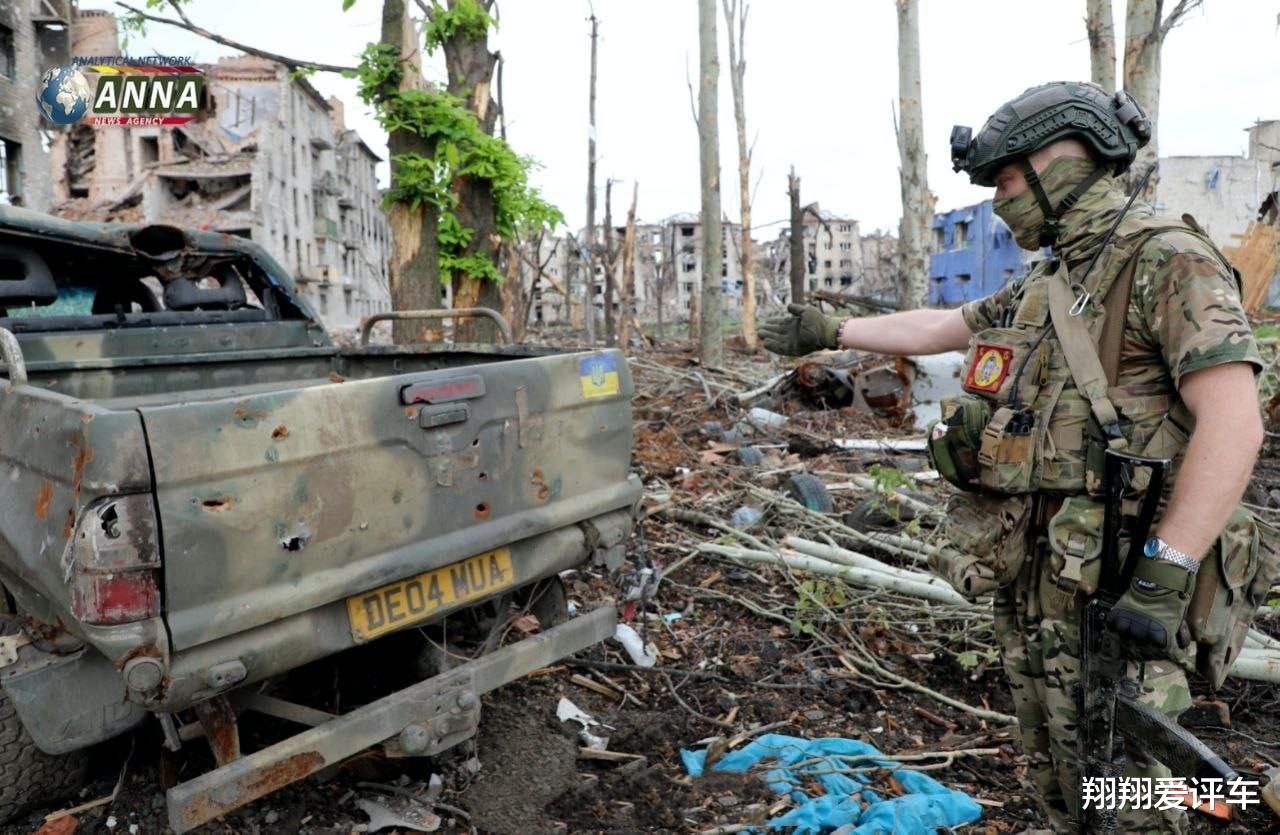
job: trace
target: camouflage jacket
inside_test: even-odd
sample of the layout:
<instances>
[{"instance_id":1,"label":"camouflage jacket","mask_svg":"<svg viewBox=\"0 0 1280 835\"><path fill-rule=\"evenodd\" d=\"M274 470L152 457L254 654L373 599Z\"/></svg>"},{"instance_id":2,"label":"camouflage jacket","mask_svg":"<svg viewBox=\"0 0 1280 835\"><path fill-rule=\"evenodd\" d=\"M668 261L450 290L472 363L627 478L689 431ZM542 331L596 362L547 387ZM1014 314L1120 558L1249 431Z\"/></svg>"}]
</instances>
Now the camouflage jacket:
<instances>
[{"instance_id":1,"label":"camouflage jacket","mask_svg":"<svg viewBox=\"0 0 1280 835\"><path fill-rule=\"evenodd\" d=\"M1086 282L1096 288L1099 280L1117 275L1132 251L1124 243L1155 227L1165 227L1140 246L1131 290L1116 385L1109 390L1131 450L1142 452L1176 402L1178 381L1187 373L1219 364L1242 361L1261 369L1261 360L1241 303L1235 275L1210 242L1180 221L1156 218L1146 204L1134 203ZM990 363L983 370L981 350L985 342L1038 345L1032 363L1005 356L1005 365L1021 373L1015 392L1049 423L1040 466L1040 489L1061 494L1083 493L1089 413L1083 398L1073 392L1074 384L1048 322L1048 284L1051 262L1046 261L991 295L963 306L962 315L973 334L969 365L980 381L991 377ZM1103 236L1125 204L1125 196L1113 179L1107 176L1094 185L1062 219L1063 227L1057 254L1066 261L1072 283L1079 283ZM1103 299L1095 296L1083 314L1096 335ZM1030 340L1049 328L1043 347ZM1181 448L1151 451L1177 458ZM996 390L1009 388L998 383L989 390L997 403Z\"/></svg>"}]
</instances>

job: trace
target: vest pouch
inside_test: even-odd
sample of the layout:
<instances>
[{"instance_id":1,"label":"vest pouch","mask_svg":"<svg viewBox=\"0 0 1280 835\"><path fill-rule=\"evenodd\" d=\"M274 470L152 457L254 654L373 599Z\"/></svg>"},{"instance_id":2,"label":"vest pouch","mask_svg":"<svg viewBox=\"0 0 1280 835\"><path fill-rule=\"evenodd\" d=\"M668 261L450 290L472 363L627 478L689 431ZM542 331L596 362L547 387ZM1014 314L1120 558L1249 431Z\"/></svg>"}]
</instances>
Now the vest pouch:
<instances>
[{"instance_id":1,"label":"vest pouch","mask_svg":"<svg viewBox=\"0 0 1280 835\"><path fill-rule=\"evenodd\" d=\"M986 397L998 403L1009 403L1015 386L1018 400L1027 402L1033 399L1039 386L1048 353L1048 346L1044 340L1037 340L1038 332L1017 328L988 328L976 334L971 341L966 354L962 386L969 393Z\"/></svg>"},{"instance_id":2,"label":"vest pouch","mask_svg":"<svg viewBox=\"0 0 1280 835\"><path fill-rule=\"evenodd\" d=\"M1221 685L1235 660L1250 628L1254 613L1265 600L1280 564L1274 542L1263 537L1258 523L1246 508L1237 506L1210 552L1202 562L1185 619L1196 646L1196 669L1215 689Z\"/></svg>"},{"instance_id":3,"label":"vest pouch","mask_svg":"<svg viewBox=\"0 0 1280 835\"><path fill-rule=\"evenodd\" d=\"M1046 531L1049 547L1048 561L1049 578L1058 588L1070 592L1078 591L1086 595L1092 595L1098 588L1104 514L1104 505L1085 496L1066 497L1060 508L1049 520ZM1125 554L1123 546L1119 553Z\"/></svg>"},{"instance_id":4,"label":"vest pouch","mask_svg":"<svg viewBox=\"0 0 1280 835\"><path fill-rule=\"evenodd\" d=\"M991 406L983 399L970 395L955 395L942 398L940 405L940 419L931 422L926 428L926 448L931 465L949 483L966 490L975 490L978 486L978 465L977 456L983 430L991 418Z\"/></svg>"},{"instance_id":5,"label":"vest pouch","mask_svg":"<svg viewBox=\"0 0 1280 835\"><path fill-rule=\"evenodd\" d=\"M1024 407L1001 406L995 412L983 431L978 451L979 484L986 490L1006 495L1020 495L1031 491L1039 456L1038 450L1043 438L1035 411Z\"/></svg>"},{"instance_id":6,"label":"vest pouch","mask_svg":"<svg viewBox=\"0 0 1280 835\"><path fill-rule=\"evenodd\" d=\"M972 494L958 494L953 496L948 504L944 531L951 547L935 549L928 557L930 568L968 599L974 600L1014 581L1023 567L1027 552L1027 531L1031 515L1031 500L1028 495L1001 498Z\"/></svg>"}]
</instances>

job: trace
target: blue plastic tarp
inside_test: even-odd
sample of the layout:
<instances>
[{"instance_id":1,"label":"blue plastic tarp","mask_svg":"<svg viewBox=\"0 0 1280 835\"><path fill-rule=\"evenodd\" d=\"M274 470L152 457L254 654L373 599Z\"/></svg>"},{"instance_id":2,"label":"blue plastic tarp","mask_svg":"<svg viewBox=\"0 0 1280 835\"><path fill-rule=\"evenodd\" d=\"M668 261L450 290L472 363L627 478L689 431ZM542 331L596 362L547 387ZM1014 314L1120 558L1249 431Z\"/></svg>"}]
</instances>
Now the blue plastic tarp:
<instances>
[{"instance_id":1,"label":"blue plastic tarp","mask_svg":"<svg viewBox=\"0 0 1280 835\"><path fill-rule=\"evenodd\" d=\"M773 791L791 796L797 807L767 822L768 827L793 829L798 833L823 833L853 823L855 835L931 835L941 827L953 827L974 822L981 816L981 807L964 792L947 788L926 774L898 768L891 773L906 793L896 797L881 797L869 788L863 775L849 773L853 768L881 765L892 768L895 764L888 760L842 761L841 757L879 757L884 755L871 745L859 741L836 737L809 739L769 733L715 761L710 770L742 773L765 762L763 778ZM683 749L680 756L689 775L702 776L706 751ZM813 798L800 787L815 781L823 788L824 794Z\"/></svg>"}]
</instances>

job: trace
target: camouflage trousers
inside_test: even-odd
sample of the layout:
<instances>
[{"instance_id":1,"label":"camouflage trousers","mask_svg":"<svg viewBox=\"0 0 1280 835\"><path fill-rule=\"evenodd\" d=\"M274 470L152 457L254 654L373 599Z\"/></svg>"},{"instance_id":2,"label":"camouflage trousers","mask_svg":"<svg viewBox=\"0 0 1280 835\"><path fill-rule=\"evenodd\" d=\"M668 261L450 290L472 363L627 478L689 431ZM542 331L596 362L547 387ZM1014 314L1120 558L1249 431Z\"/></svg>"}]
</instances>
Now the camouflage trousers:
<instances>
[{"instance_id":1,"label":"camouflage trousers","mask_svg":"<svg viewBox=\"0 0 1280 835\"><path fill-rule=\"evenodd\" d=\"M1077 747L1077 716L1076 687L1080 678L1080 642L1084 595L1061 591L1049 578L1042 548L1036 548L1015 582L996 591L994 622L1015 707L1022 743L1043 808L1055 832L1079 832L1081 781ZM1135 663L1128 674L1141 681L1141 700L1174 718L1191 704L1185 673L1173 662L1147 662L1141 676ZM1190 829L1183 810L1141 810L1129 808L1119 814L1120 829L1126 833L1186 833ZM1127 751L1124 777L1160 778L1170 776L1169 769L1137 752Z\"/></svg>"}]
</instances>

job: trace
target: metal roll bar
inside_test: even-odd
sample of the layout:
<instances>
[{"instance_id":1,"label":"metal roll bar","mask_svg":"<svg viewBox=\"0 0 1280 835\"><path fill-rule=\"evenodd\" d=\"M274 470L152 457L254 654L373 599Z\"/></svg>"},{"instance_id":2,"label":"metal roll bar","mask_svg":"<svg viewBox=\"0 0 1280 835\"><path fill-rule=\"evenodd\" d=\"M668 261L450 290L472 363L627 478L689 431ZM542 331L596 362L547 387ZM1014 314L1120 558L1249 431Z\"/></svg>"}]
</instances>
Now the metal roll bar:
<instances>
[{"instance_id":1,"label":"metal roll bar","mask_svg":"<svg viewBox=\"0 0 1280 835\"><path fill-rule=\"evenodd\" d=\"M28 376L24 358L21 347L15 335L7 329L0 328L0 355L8 372L9 386L25 385L28 381Z\"/></svg>"},{"instance_id":2,"label":"metal roll bar","mask_svg":"<svg viewBox=\"0 0 1280 835\"><path fill-rule=\"evenodd\" d=\"M367 345L373 326L378 322L390 320L444 319L470 317L486 317L495 322L506 345L514 342L510 325L497 311L487 308L473 307L469 308L392 311L373 314L366 319L361 329L361 345Z\"/></svg>"}]
</instances>

